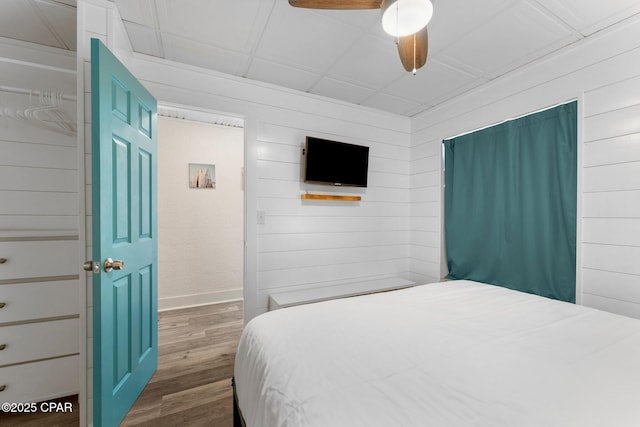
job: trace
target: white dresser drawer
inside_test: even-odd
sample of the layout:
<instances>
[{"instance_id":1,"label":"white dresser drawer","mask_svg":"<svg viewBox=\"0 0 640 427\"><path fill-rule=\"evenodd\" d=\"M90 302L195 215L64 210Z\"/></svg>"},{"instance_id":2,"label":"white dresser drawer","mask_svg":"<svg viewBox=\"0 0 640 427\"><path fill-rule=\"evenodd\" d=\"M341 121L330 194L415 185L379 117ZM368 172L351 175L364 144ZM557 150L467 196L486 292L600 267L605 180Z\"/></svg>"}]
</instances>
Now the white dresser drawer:
<instances>
[{"instance_id":1,"label":"white dresser drawer","mask_svg":"<svg viewBox=\"0 0 640 427\"><path fill-rule=\"evenodd\" d=\"M57 281L0 285L0 306L4 303L4 307L0 308L0 324L10 322L19 322L34 319L73 315L79 314L79 279Z\"/></svg>"},{"instance_id":2,"label":"white dresser drawer","mask_svg":"<svg viewBox=\"0 0 640 427\"><path fill-rule=\"evenodd\" d=\"M33 402L46 400L69 395L77 394L79 390L79 355L1 368L0 369L0 390L4 385L4 390L0 392L0 402Z\"/></svg>"},{"instance_id":3,"label":"white dresser drawer","mask_svg":"<svg viewBox=\"0 0 640 427\"><path fill-rule=\"evenodd\" d=\"M33 241L0 241L0 259L7 260L0 264L0 280L21 279L27 278L78 275L80 270L78 254L78 240L51 240Z\"/></svg>"},{"instance_id":4,"label":"white dresser drawer","mask_svg":"<svg viewBox=\"0 0 640 427\"><path fill-rule=\"evenodd\" d=\"M79 318L69 319L0 327L0 366L73 354L79 353Z\"/></svg>"}]
</instances>

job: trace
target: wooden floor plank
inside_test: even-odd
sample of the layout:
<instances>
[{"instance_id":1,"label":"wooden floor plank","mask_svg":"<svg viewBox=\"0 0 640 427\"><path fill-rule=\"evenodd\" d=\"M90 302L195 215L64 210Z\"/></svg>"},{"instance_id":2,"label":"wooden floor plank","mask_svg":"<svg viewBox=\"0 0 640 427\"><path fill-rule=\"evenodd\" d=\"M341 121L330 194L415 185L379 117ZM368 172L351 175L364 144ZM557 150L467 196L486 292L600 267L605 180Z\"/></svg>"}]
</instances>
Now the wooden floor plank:
<instances>
[{"instance_id":1,"label":"wooden floor plank","mask_svg":"<svg viewBox=\"0 0 640 427\"><path fill-rule=\"evenodd\" d=\"M122 426L152 427L181 425L190 426L232 426L232 398L231 379L237 345L243 326L243 311L242 302L227 303L160 312L159 317L159 368L124 420Z\"/></svg>"},{"instance_id":2,"label":"wooden floor plank","mask_svg":"<svg viewBox=\"0 0 640 427\"><path fill-rule=\"evenodd\" d=\"M232 427L232 394L231 381L237 345L243 326L243 306L241 301L232 302L160 312L158 316L158 338L159 362L157 371L138 398L121 426L150 427L177 426L213 426ZM74 399L74 412L63 417L52 414L12 415L0 414L0 426L32 427L51 426L74 427L79 425L77 397L60 399L66 401Z\"/></svg>"}]
</instances>

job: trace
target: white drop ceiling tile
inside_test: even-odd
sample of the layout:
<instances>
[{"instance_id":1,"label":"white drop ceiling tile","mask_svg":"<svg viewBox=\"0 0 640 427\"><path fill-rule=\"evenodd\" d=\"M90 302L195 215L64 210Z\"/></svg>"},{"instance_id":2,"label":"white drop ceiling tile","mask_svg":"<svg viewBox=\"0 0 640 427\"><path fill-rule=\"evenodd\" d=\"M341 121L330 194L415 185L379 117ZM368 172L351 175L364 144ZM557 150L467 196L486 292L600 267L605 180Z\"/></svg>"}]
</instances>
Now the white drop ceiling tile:
<instances>
[{"instance_id":1,"label":"white drop ceiling tile","mask_svg":"<svg viewBox=\"0 0 640 427\"><path fill-rule=\"evenodd\" d=\"M262 10L260 0L218 0L214 1L206 0L156 0L158 19L161 31L172 35L215 46L228 50L233 50L244 53L249 53L252 47L250 43L255 30L254 26L259 14ZM269 2L262 0L263 6Z\"/></svg>"},{"instance_id":2,"label":"white drop ceiling tile","mask_svg":"<svg viewBox=\"0 0 640 427\"><path fill-rule=\"evenodd\" d=\"M53 3L50 1L36 0L37 5L64 44L67 49L75 51L76 49L76 38L77 31L76 27L77 17L77 8L59 3Z\"/></svg>"},{"instance_id":3,"label":"white drop ceiling tile","mask_svg":"<svg viewBox=\"0 0 640 427\"><path fill-rule=\"evenodd\" d=\"M412 110L418 107L418 103L399 97L383 93L376 93L362 103L362 105L403 115L408 111Z\"/></svg>"},{"instance_id":4,"label":"white drop ceiling tile","mask_svg":"<svg viewBox=\"0 0 640 427\"><path fill-rule=\"evenodd\" d=\"M251 79L270 83L303 91L308 91L319 80L320 75L268 61L256 58L252 62L246 77Z\"/></svg>"},{"instance_id":5,"label":"white drop ceiling tile","mask_svg":"<svg viewBox=\"0 0 640 427\"><path fill-rule=\"evenodd\" d=\"M241 75L245 67L248 60L248 56L237 52L221 49L217 47L189 40L166 34L162 34L161 39L166 59L234 75Z\"/></svg>"},{"instance_id":6,"label":"white drop ceiling tile","mask_svg":"<svg viewBox=\"0 0 640 427\"><path fill-rule=\"evenodd\" d=\"M395 44L396 40L397 39L393 36L392 36L385 32L381 25L381 23L377 23L379 24L371 26L368 30L369 34L377 37L381 39L386 40Z\"/></svg>"},{"instance_id":7,"label":"white drop ceiling tile","mask_svg":"<svg viewBox=\"0 0 640 427\"><path fill-rule=\"evenodd\" d=\"M357 104L359 104L369 97L374 94L373 90L346 82L328 78L322 78L313 88L310 92L316 94Z\"/></svg>"},{"instance_id":8,"label":"white drop ceiling tile","mask_svg":"<svg viewBox=\"0 0 640 427\"><path fill-rule=\"evenodd\" d=\"M130 41L135 52L158 57L164 57L164 52L161 45L159 33L152 28L134 23L125 21L124 24Z\"/></svg>"},{"instance_id":9,"label":"white drop ceiling tile","mask_svg":"<svg viewBox=\"0 0 640 427\"><path fill-rule=\"evenodd\" d=\"M402 76L406 72L403 67L399 58L396 44L390 40L385 40L372 35L365 35L354 44L327 72L327 76L340 80L345 80L375 89L379 89Z\"/></svg>"},{"instance_id":10,"label":"white drop ceiling tile","mask_svg":"<svg viewBox=\"0 0 640 427\"><path fill-rule=\"evenodd\" d=\"M640 12L640 2L637 0L565 0L535 0L563 21L570 25L584 35L588 35L629 16Z\"/></svg>"},{"instance_id":11,"label":"white drop ceiling tile","mask_svg":"<svg viewBox=\"0 0 640 427\"><path fill-rule=\"evenodd\" d=\"M403 72L393 38L382 31L379 10L314 10L294 8L285 0L111 0L118 6L134 49L139 52L169 59L301 90L306 90L332 97L410 116L556 50L572 42L640 12L639 0L456 0L436 1L433 19L429 24L429 59L415 78ZM0 37L4 37L63 48L74 48L76 34L76 0L0 0ZM104 9L87 4L87 21L97 37L103 37L107 30L107 21ZM19 85L28 73L11 75L10 80ZM53 79L44 83L66 88L67 83Z\"/></svg>"},{"instance_id":12,"label":"white drop ceiling tile","mask_svg":"<svg viewBox=\"0 0 640 427\"><path fill-rule=\"evenodd\" d=\"M34 9L31 3L23 0L0 0L2 3L2 13L0 13L0 37L5 37L54 47L65 48L54 36L40 18Z\"/></svg>"},{"instance_id":13,"label":"white drop ceiling tile","mask_svg":"<svg viewBox=\"0 0 640 427\"><path fill-rule=\"evenodd\" d=\"M425 111L433 107L434 107L434 105L426 104L421 104L421 105L406 111L403 114L409 117L412 117Z\"/></svg>"},{"instance_id":14,"label":"white drop ceiling tile","mask_svg":"<svg viewBox=\"0 0 640 427\"><path fill-rule=\"evenodd\" d=\"M420 104L427 103L433 103L435 100L444 98L458 89L477 81L478 77L461 71L434 60L429 61L428 58L426 65L422 68L418 70L416 76L409 73L394 82L384 89L383 92L389 94L412 100Z\"/></svg>"},{"instance_id":15,"label":"white drop ceiling tile","mask_svg":"<svg viewBox=\"0 0 640 427\"><path fill-rule=\"evenodd\" d=\"M123 20L154 28L156 27L156 20L154 16L155 3L151 0L115 0L116 5Z\"/></svg>"},{"instance_id":16,"label":"white drop ceiling tile","mask_svg":"<svg viewBox=\"0 0 640 427\"><path fill-rule=\"evenodd\" d=\"M380 9L352 10L319 10L309 9L310 13L320 14L343 22L350 25L354 25L362 29L368 29L375 25L379 25L381 28L381 16Z\"/></svg>"},{"instance_id":17,"label":"white drop ceiling tile","mask_svg":"<svg viewBox=\"0 0 640 427\"><path fill-rule=\"evenodd\" d=\"M501 12L521 0L486 0L478 1L458 0L434 1L434 11L432 19L428 25L429 39L429 51L434 54L447 47L466 35L486 22L490 21Z\"/></svg>"},{"instance_id":18,"label":"white drop ceiling tile","mask_svg":"<svg viewBox=\"0 0 640 427\"><path fill-rule=\"evenodd\" d=\"M447 91L441 91L440 96L434 96L428 100L430 104L435 105L462 94L483 84L488 82L488 80L481 77L477 77L466 81L466 82Z\"/></svg>"},{"instance_id":19,"label":"white drop ceiling tile","mask_svg":"<svg viewBox=\"0 0 640 427\"><path fill-rule=\"evenodd\" d=\"M481 77L485 71L475 68L467 63L450 57L442 54L438 54L436 55L432 55L431 58L438 62L451 68L455 69L460 72L468 74L474 76Z\"/></svg>"},{"instance_id":20,"label":"white drop ceiling tile","mask_svg":"<svg viewBox=\"0 0 640 427\"><path fill-rule=\"evenodd\" d=\"M277 1L261 40L256 51L256 57L301 68L308 71L321 73L332 65L358 38L361 30L356 27L318 13L311 13L303 9L291 7L284 1Z\"/></svg>"},{"instance_id":21,"label":"white drop ceiling tile","mask_svg":"<svg viewBox=\"0 0 640 427\"><path fill-rule=\"evenodd\" d=\"M539 10L525 2L520 2L500 14L490 21L465 36L449 47L439 53L444 59L449 58L460 63L464 63L475 69L481 70L485 77L495 77L506 71L514 68L519 64L533 60L549 51L570 43L576 40L577 36L569 29Z\"/></svg>"}]
</instances>

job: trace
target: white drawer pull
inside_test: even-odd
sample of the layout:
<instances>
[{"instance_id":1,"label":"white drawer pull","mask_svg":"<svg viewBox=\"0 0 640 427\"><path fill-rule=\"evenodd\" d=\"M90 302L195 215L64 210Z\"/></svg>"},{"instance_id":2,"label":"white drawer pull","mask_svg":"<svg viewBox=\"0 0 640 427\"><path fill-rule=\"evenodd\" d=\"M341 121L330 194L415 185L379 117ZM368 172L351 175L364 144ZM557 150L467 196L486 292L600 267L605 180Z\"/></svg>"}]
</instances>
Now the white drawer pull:
<instances>
[{"instance_id":1,"label":"white drawer pull","mask_svg":"<svg viewBox=\"0 0 640 427\"><path fill-rule=\"evenodd\" d=\"M7 262L9 260L6 258L0 258L0 264L3 264Z\"/></svg>"}]
</instances>

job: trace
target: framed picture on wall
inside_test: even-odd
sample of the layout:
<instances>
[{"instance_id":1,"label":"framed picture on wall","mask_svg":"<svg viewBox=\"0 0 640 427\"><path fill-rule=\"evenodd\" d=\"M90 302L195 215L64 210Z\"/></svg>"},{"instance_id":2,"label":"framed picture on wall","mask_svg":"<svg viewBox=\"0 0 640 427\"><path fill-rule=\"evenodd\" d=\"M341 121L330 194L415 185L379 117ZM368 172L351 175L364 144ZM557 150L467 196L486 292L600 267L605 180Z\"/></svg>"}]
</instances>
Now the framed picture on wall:
<instances>
[{"instance_id":1,"label":"framed picture on wall","mask_svg":"<svg viewBox=\"0 0 640 427\"><path fill-rule=\"evenodd\" d=\"M189 163L189 187L199 189L216 189L215 172L215 165L211 164L205 164Z\"/></svg>"}]
</instances>

